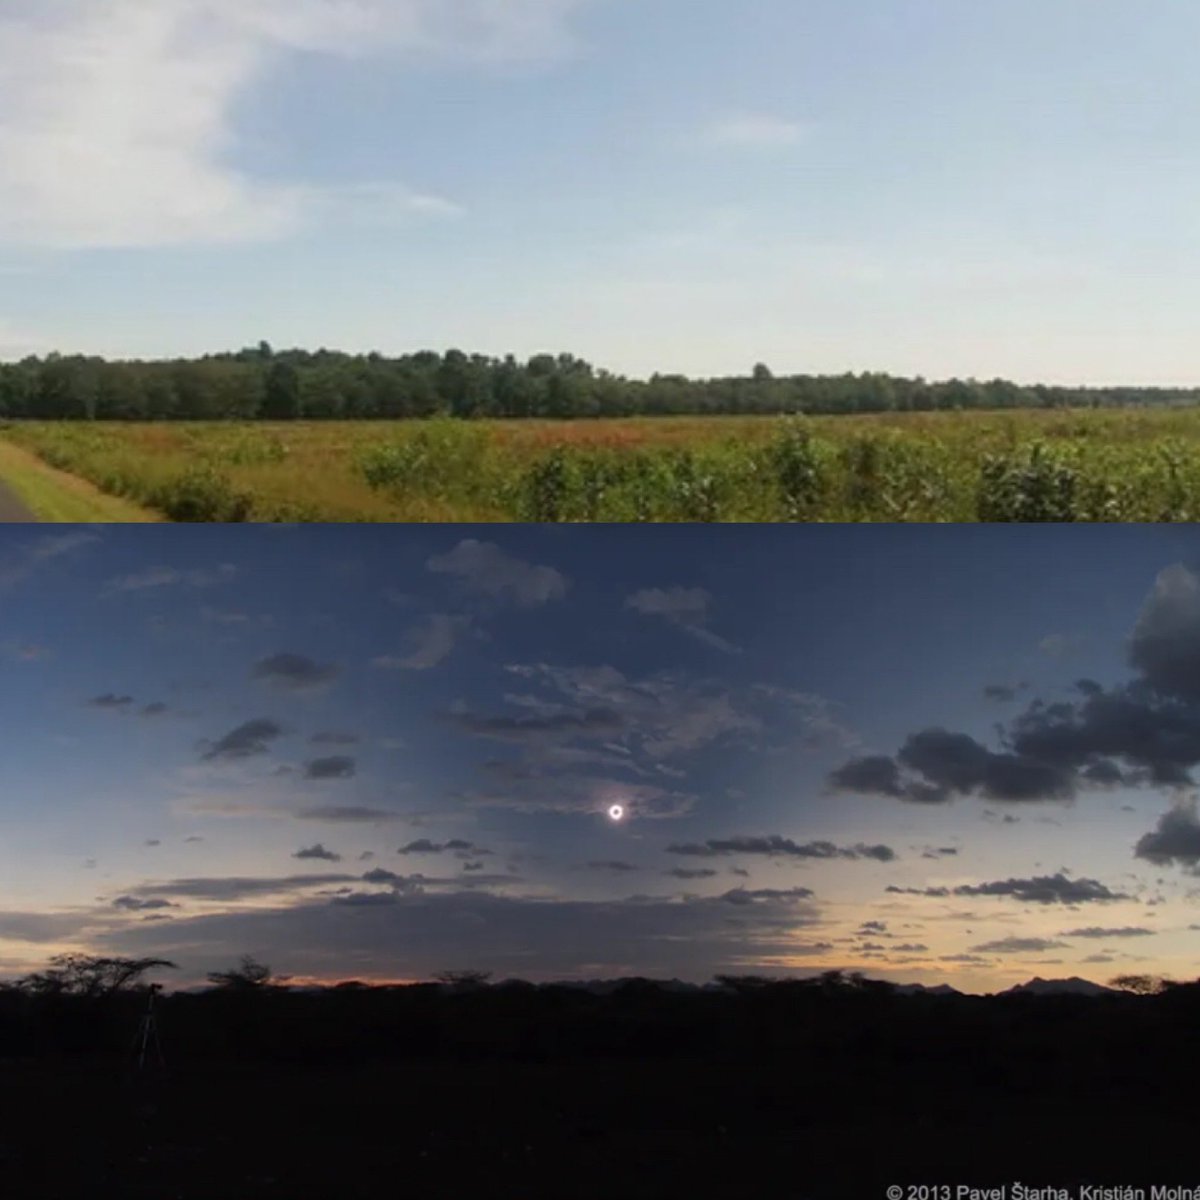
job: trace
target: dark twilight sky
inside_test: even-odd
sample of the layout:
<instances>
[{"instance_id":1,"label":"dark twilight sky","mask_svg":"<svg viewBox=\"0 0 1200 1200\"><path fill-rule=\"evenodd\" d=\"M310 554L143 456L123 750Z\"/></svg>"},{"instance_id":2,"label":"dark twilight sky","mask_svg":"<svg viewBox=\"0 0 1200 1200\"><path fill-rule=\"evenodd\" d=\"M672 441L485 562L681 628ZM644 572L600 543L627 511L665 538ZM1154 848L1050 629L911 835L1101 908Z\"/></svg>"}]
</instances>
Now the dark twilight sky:
<instances>
[{"instance_id":1,"label":"dark twilight sky","mask_svg":"<svg viewBox=\"0 0 1200 1200\"><path fill-rule=\"evenodd\" d=\"M163 955L181 964L172 981L185 986L249 953L297 979L415 979L458 967L536 979L641 974L703 981L720 972L788 974L843 967L878 977L988 991L1030 977L1155 971L1189 979L1200 929L1200 833L1190 779L1200 743L1200 535L1171 527L161 527L0 529L0 977L21 975L63 951Z\"/></svg>"}]
</instances>

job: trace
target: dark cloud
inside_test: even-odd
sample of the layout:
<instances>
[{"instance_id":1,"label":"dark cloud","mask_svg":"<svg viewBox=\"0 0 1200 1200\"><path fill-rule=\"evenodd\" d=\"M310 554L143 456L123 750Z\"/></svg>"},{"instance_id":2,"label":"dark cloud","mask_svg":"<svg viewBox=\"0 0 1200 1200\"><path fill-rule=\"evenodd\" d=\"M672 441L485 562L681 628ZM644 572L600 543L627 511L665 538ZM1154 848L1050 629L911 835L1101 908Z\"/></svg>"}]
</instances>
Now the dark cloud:
<instances>
[{"instance_id":1,"label":"dark cloud","mask_svg":"<svg viewBox=\"0 0 1200 1200\"><path fill-rule=\"evenodd\" d=\"M368 806L338 805L320 805L306 807L295 812L296 819L322 821L333 823L372 823L399 819L399 813Z\"/></svg>"},{"instance_id":2,"label":"dark cloud","mask_svg":"<svg viewBox=\"0 0 1200 1200\"><path fill-rule=\"evenodd\" d=\"M922 857L928 859L935 859L957 855L959 851L956 847L928 847L922 852Z\"/></svg>"},{"instance_id":3,"label":"dark cloud","mask_svg":"<svg viewBox=\"0 0 1200 1200\"><path fill-rule=\"evenodd\" d=\"M112 693L106 693L92 698L85 702L88 706L102 709L119 710L127 709L135 703L133 697L126 695L119 695Z\"/></svg>"},{"instance_id":4,"label":"dark cloud","mask_svg":"<svg viewBox=\"0 0 1200 1200\"><path fill-rule=\"evenodd\" d=\"M1155 692L1143 679L1110 690L1085 694L1080 700L1048 704L1037 700L1012 723L1008 736L1015 753L1036 758L1069 775L1078 783L1107 784L1148 782L1157 786L1180 787L1190 783L1189 768L1200 761L1200 705ZM1124 760L1128 767L1122 771L1113 760Z\"/></svg>"},{"instance_id":5,"label":"dark cloud","mask_svg":"<svg viewBox=\"0 0 1200 1200\"><path fill-rule=\"evenodd\" d=\"M333 898L331 904L353 907L368 907L393 906L398 903L397 892L352 892L345 895Z\"/></svg>"},{"instance_id":6,"label":"dark cloud","mask_svg":"<svg viewBox=\"0 0 1200 1200\"><path fill-rule=\"evenodd\" d=\"M1010 896L1020 901L1046 904L1055 903L1072 904L1130 899L1129 895L1112 891L1105 885L1088 878L1071 879L1060 873L1052 876L1042 876L1029 879L1011 879L974 885L967 884L954 887L903 888L894 886L887 887L886 892L897 894L919 895L940 898L951 896Z\"/></svg>"},{"instance_id":7,"label":"dark cloud","mask_svg":"<svg viewBox=\"0 0 1200 1200\"><path fill-rule=\"evenodd\" d=\"M1177 805L1161 816L1154 829L1141 837L1135 847L1135 856L1158 865L1169 865L1176 864L1194 869L1200 861L1200 819L1197 814L1197 804L1194 798Z\"/></svg>"},{"instance_id":8,"label":"dark cloud","mask_svg":"<svg viewBox=\"0 0 1200 1200\"><path fill-rule=\"evenodd\" d=\"M819 922L819 910L801 890L737 891L716 897L667 895L591 901L500 895L477 888L463 891L461 875L458 889L444 893L368 891L369 883L348 881L357 890L337 897L314 897L289 905L179 918L165 926L136 923L104 934L103 947L113 953L164 954L186 971L210 969L211 962L227 961L254 945L272 946L272 965L280 972L328 977L342 971L360 971L363 962L386 964L388 972L428 978L451 962L468 962L484 970L536 979L628 973L706 979L719 972L745 974L748 963L826 955L834 948L829 941L802 942L797 935ZM364 895L392 897L384 900L351 898Z\"/></svg>"},{"instance_id":9,"label":"dark cloud","mask_svg":"<svg viewBox=\"0 0 1200 1200\"><path fill-rule=\"evenodd\" d=\"M469 734L507 741L542 740L548 734L615 734L624 730L626 722L618 713L610 709L598 708L579 713L558 713L541 716L484 716L468 713L441 713L442 720Z\"/></svg>"},{"instance_id":10,"label":"dark cloud","mask_svg":"<svg viewBox=\"0 0 1200 1200\"><path fill-rule=\"evenodd\" d=\"M168 706L163 702L154 702L144 705L138 715L148 718L164 715L168 712Z\"/></svg>"},{"instance_id":11,"label":"dark cloud","mask_svg":"<svg viewBox=\"0 0 1200 1200\"><path fill-rule=\"evenodd\" d=\"M327 849L319 842L310 847L302 848L294 853L292 857L298 859L318 859L333 862L341 861L341 855Z\"/></svg>"},{"instance_id":12,"label":"dark cloud","mask_svg":"<svg viewBox=\"0 0 1200 1200\"><path fill-rule=\"evenodd\" d=\"M365 882L378 885L385 885L397 892L406 893L415 893L421 890L420 883L416 877L406 877L382 868L375 868L364 873L361 878Z\"/></svg>"},{"instance_id":13,"label":"dark cloud","mask_svg":"<svg viewBox=\"0 0 1200 1200\"><path fill-rule=\"evenodd\" d=\"M1110 689L1089 678L1076 681L1071 700L1048 702L1037 698L1002 731L1003 752L992 751L968 735L935 728L913 734L894 758L855 759L832 773L830 783L838 791L859 791L917 801L943 801L970 794L1006 801L1067 800L1086 788L1145 785L1178 788L1192 784L1192 770L1200 761L1200 577L1180 564L1162 571L1140 614L1128 645L1128 660L1136 678ZM1176 819L1174 833L1186 832ZM1155 854L1153 835L1148 850Z\"/></svg>"},{"instance_id":14,"label":"dark cloud","mask_svg":"<svg viewBox=\"0 0 1200 1200\"><path fill-rule=\"evenodd\" d=\"M462 839L454 839L441 843L422 837L399 848L397 853L404 855L413 854L438 854L451 851L461 856L479 857L492 855L492 851Z\"/></svg>"},{"instance_id":15,"label":"dark cloud","mask_svg":"<svg viewBox=\"0 0 1200 1200\"><path fill-rule=\"evenodd\" d=\"M620 860L596 860L590 861L585 865L590 869L623 872L627 872L636 871L641 869L634 865Z\"/></svg>"},{"instance_id":16,"label":"dark cloud","mask_svg":"<svg viewBox=\"0 0 1200 1200\"><path fill-rule=\"evenodd\" d=\"M310 735L309 742L315 745L330 745L343 746L359 744L362 740L360 736L354 733L334 731L320 731Z\"/></svg>"},{"instance_id":17,"label":"dark cloud","mask_svg":"<svg viewBox=\"0 0 1200 1200\"><path fill-rule=\"evenodd\" d=\"M890 949L893 953L924 953L928 951L929 947L921 943L898 943L891 946Z\"/></svg>"},{"instance_id":18,"label":"dark cloud","mask_svg":"<svg viewBox=\"0 0 1200 1200\"><path fill-rule=\"evenodd\" d=\"M1029 685L1021 683L1016 685L1000 684L986 684L982 690L983 697L988 700L999 703L1008 703L1016 700L1021 690Z\"/></svg>"},{"instance_id":19,"label":"dark cloud","mask_svg":"<svg viewBox=\"0 0 1200 1200\"><path fill-rule=\"evenodd\" d=\"M356 773L356 764L354 758L344 755L338 755L309 760L304 766L304 778L312 780L330 780L352 778Z\"/></svg>"},{"instance_id":20,"label":"dark cloud","mask_svg":"<svg viewBox=\"0 0 1200 1200\"><path fill-rule=\"evenodd\" d=\"M708 868L697 868L693 869L677 867L664 872L668 875L683 880L694 880L714 877L718 875L718 871Z\"/></svg>"},{"instance_id":21,"label":"dark cloud","mask_svg":"<svg viewBox=\"0 0 1200 1200\"><path fill-rule=\"evenodd\" d=\"M1070 798L1074 793L1070 772L1025 755L990 751L970 736L933 728L911 735L897 755L898 762L920 776L918 787L931 785L935 792L948 799L955 794L965 795L975 792L989 799L1012 801ZM921 790L922 798L930 798L933 793Z\"/></svg>"},{"instance_id":22,"label":"dark cloud","mask_svg":"<svg viewBox=\"0 0 1200 1200\"><path fill-rule=\"evenodd\" d=\"M1011 936L971 947L973 951L987 953L1014 954L1039 953L1054 949L1061 948L1067 944L1057 941L1043 938Z\"/></svg>"},{"instance_id":23,"label":"dark cloud","mask_svg":"<svg viewBox=\"0 0 1200 1200\"><path fill-rule=\"evenodd\" d=\"M339 675L339 668L331 664L320 664L303 654L281 653L263 659L256 663L252 672L254 677L283 690L296 691L314 690L332 682Z\"/></svg>"},{"instance_id":24,"label":"dark cloud","mask_svg":"<svg viewBox=\"0 0 1200 1200\"><path fill-rule=\"evenodd\" d=\"M1176 699L1191 705L1200 703L1200 578L1182 565L1173 565L1159 574L1153 591L1143 607L1129 643L1129 661L1144 681L1156 694Z\"/></svg>"},{"instance_id":25,"label":"dark cloud","mask_svg":"<svg viewBox=\"0 0 1200 1200\"><path fill-rule=\"evenodd\" d=\"M1061 932L1063 933L1059 936L1096 939L1107 938L1121 938L1147 936L1153 936L1157 931L1142 927L1120 927L1116 928L1086 927Z\"/></svg>"},{"instance_id":26,"label":"dark cloud","mask_svg":"<svg viewBox=\"0 0 1200 1200\"><path fill-rule=\"evenodd\" d=\"M83 913L43 913L23 911L0 911L0 938L33 943L52 943L79 937L81 931L93 923L93 917Z\"/></svg>"},{"instance_id":27,"label":"dark cloud","mask_svg":"<svg viewBox=\"0 0 1200 1200\"><path fill-rule=\"evenodd\" d=\"M214 743L205 743L209 746L202 757L206 760L226 759L231 760L243 759L268 752L270 742L282 736L285 731L275 721L265 718L258 718L239 725Z\"/></svg>"},{"instance_id":28,"label":"dark cloud","mask_svg":"<svg viewBox=\"0 0 1200 1200\"><path fill-rule=\"evenodd\" d=\"M178 907L178 906L163 898L141 898L130 895L123 895L115 899L111 904L115 908L131 911L153 910Z\"/></svg>"},{"instance_id":29,"label":"dark cloud","mask_svg":"<svg viewBox=\"0 0 1200 1200\"><path fill-rule=\"evenodd\" d=\"M139 898L176 897L216 900L235 900L253 896L283 893L336 883L352 883L358 881L358 876L335 874L318 875L297 875L276 878L250 877L181 878L161 883L147 884L133 889L133 894Z\"/></svg>"},{"instance_id":30,"label":"dark cloud","mask_svg":"<svg viewBox=\"0 0 1200 1200\"><path fill-rule=\"evenodd\" d=\"M147 847L155 847L161 845L161 840L155 838L153 839L144 839L143 845Z\"/></svg>"},{"instance_id":31,"label":"dark cloud","mask_svg":"<svg viewBox=\"0 0 1200 1200\"><path fill-rule=\"evenodd\" d=\"M754 904L764 900L782 900L787 901L811 898L814 894L810 889L803 887L794 887L789 889L751 889L739 888L728 891L718 898L723 902L740 906Z\"/></svg>"},{"instance_id":32,"label":"dark cloud","mask_svg":"<svg viewBox=\"0 0 1200 1200\"><path fill-rule=\"evenodd\" d=\"M853 759L831 773L829 781L836 790L893 796L899 798L905 797L905 790L896 761L890 757L874 755Z\"/></svg>"},{"instance_id":33,"label":"dark cloud","mask_svg":"<svg viewBox=\"0 0 1200 1200\"><path fill-rule=\"evenodd\" d=\"M882 934L888 931L886 922L874 920L863 921L858 932L863 933Z\"/></svg>"},{"instance_id":34,"label":"dark cloud","mask_svg":"<svg viewBox=\"0 0 1200 1200\"><path fill-rule=\"evenodd\" d=\"M868 858L883 862L893 861L896 856L892 848L882 845L868 845L860 843L852 847L839 847L830 842L818 841L800 844L779 835L755 837L736 837L724 839L709 839L702 843L671 844L666 848L668 853L701 857L713 857L736 854L766 855L772 857L791 857L809 859L855 859Z\"/></svg>"}]
</instances>

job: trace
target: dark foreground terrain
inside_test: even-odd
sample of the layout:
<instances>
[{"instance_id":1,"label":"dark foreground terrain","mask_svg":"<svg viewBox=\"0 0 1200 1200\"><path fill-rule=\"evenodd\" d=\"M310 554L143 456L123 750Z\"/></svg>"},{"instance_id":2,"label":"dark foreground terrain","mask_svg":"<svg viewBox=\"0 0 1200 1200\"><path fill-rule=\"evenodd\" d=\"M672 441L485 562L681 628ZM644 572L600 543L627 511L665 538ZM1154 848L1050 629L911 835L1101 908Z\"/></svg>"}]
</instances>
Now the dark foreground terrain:
<instances>
[{"instance_id":1,"label":"dark foreground terrain","mask_svg":"<svg viewBox=\"0 0 1200 1200\"><path fill-rule=\"evenodd\" d=\"M1195 1149L1195 1082L1200 1064L1200 1005L1190 987L1163 996L898 997L876 989L791 984L735 992L673 993L637 982L604 997L566 988L492 987L456 992L433 987L167 996L160 1009L166 1067L136 1070L127 1048L145 997L133 993L82 1006L69 996L50 1006L7 995L0 1009L0 1193L5 1197L471 1197L783 1196L811 1200L885 1197L889 1185L998 1186L1066 1187L1200 1183L1200 1154Z\"/></svg>"}]
</instances>

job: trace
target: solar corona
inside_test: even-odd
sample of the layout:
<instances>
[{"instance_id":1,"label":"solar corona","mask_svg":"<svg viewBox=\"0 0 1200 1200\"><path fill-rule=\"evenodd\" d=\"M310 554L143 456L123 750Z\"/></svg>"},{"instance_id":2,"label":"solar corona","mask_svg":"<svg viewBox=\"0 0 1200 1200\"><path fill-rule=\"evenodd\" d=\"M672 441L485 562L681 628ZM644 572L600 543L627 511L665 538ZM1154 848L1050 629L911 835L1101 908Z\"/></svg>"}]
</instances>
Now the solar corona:
<instances>
[{"instance_id":1,"label":"solar corona","mask_svg":"<svg viewBox=\"0 0 1200 1200\"><path fill-rule=\"evenodd\" d=\"M626 812L625 807L619 804L615 804L608 807L607 814L610 820L614 823L620 823L626 818Z\"/></svg>"}]
</instances>

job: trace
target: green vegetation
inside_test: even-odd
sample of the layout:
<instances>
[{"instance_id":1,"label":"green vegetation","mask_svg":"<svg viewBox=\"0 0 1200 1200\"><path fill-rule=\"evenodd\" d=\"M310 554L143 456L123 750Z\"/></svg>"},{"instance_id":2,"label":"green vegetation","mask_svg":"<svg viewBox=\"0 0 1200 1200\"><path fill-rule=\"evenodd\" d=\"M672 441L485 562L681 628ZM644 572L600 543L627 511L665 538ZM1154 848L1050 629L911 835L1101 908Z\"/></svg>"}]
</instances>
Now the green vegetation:
<instances>
[{"instance_id":1,"label":"green vegetation","mask_svg":"<svg viewBox=\"0 0 1200 1200\"><path fill-rule=\"evenodd\" d=\"M1200 389L1072 388L957 379L936 383L876 373L777 377L761 363L747 376L694 381L681 375L656 374L648 381L626 379L569 354L539 354L525 362L458 351L423 351L394 358L305 350L276 351L263 342L257 348L189 360L134 362L55 354L0 366L0 418L51 420L193 421L208 420L396 420L434 417L564 419L680 415L864 414L869 413L1198 405Z\"/></svg>"},{"instance_id":2,"label":"green vegetation","mask_svg":"<svg viewBox=\"0 0 1200 1200\"><path fill-rule=\"evenodd\" d=\"M0 477L29 511L41 522L58 523L148 523L162 520L159 515L112 495L108 495L86 480L53 468L35 455L7 441L0 440Z\"/></svg>"},{"instance_id":3,"label":"green vegetation","mask_svg":"<svg viewBox=\"0 0 1200 1200\"><path fill-rule=\"evenodd\" d=\"M464 422L443 418L401 424L374 422L185 423L11 423L2 435L54 466L177 521L501 521L574 522L836 521L1015 522L1068 521L1192 521L1200 511L1200 413L1178 410L901 414L848 418L688 418L594 422Z\"/></svg>"}]
</instances>

